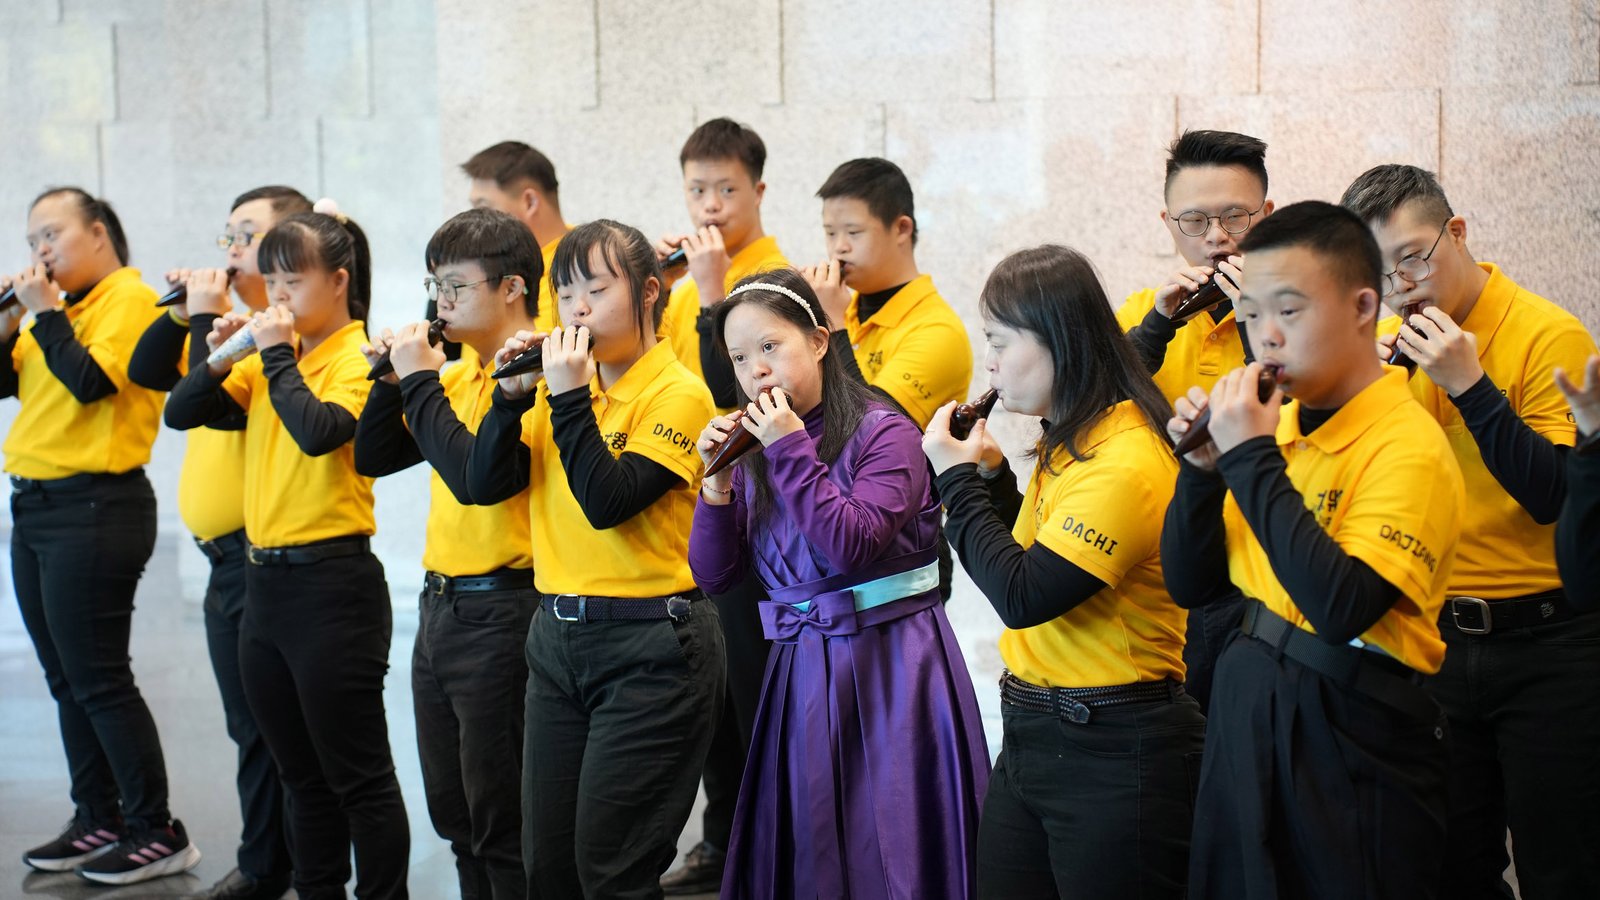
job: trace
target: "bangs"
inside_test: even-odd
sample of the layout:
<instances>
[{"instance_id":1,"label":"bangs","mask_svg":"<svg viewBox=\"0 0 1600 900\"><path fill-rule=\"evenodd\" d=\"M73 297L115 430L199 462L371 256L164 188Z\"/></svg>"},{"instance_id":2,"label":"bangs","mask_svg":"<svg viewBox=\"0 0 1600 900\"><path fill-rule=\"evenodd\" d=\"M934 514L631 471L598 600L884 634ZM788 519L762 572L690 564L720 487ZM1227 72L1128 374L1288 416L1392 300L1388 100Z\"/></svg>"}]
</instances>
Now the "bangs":
<instances>
[{"instance_id":1,"label":"bangs","mask_svg":"<svg viewBox=\"0 0 1600 900\"><path fill-rule=\"evenodd\" d=\"M570 286L580 281L586 281L601 273L615 277L624 277L622 237L609 229L580 226L562 239L552 259L550 277L552 288L557 289ZM596 248L601 249L600 257L607 269L603 272L594 270L591 262Z\"/></svg>"},{"instance_id":2,"label":"bangs","mask_svg":"<svg viewBox=\"0 0 1600 900\"><path fill-rule=\"evenodd\" d=\"M319 252L317 237L309 228L299 222L285 222L271 229L263 236L258 253L258 268L263 275L278 273L301 273L326 268Z\"/></svg>"}]
</instances>

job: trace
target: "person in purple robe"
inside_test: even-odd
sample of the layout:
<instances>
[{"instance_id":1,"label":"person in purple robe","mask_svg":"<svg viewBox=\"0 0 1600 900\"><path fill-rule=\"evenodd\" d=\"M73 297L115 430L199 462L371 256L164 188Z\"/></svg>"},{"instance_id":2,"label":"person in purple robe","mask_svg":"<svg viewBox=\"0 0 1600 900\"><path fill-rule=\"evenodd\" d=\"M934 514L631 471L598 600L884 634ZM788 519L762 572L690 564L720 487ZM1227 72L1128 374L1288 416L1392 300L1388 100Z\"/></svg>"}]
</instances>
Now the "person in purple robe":
<instances>
[{"instance_id":1,"label":"person in purple robe","mask_svg":"<svg viewBox=\"0 0 1600 900\"><path fill-rule=\"evenodd\" d=\"M730 435L745 429L763 445L732 467L704 478L690 539L689 562L697 583L711 594L725 591L753 569L771 597L760 609L766 637L773 641L751 748L740 791L722 887L723 898L961 899L974 895L977 818L990 767L973 685L939 598L937 552L941 517L916 425L850 376L830 348L827 316L812 289L797 271L783 268L742 279L716 313L715 334L731 359L746 406L742 418L714 417L696 443L708 462Z\"/></svg>"}]
</instances>

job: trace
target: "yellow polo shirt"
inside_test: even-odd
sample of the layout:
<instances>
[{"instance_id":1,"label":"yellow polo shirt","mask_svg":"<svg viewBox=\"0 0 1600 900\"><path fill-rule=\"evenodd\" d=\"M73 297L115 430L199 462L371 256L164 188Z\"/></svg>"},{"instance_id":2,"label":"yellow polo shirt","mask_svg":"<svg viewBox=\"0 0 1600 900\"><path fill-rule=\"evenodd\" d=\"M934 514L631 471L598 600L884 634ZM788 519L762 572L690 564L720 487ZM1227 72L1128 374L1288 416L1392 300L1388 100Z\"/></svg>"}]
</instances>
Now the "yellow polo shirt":
<instances>
[{"instance_id":1,"label":"yellow polo shirt","mask_svg":"<svg viewBox=\"0 0 1600 900\"><path fill-rule=\"evenodd\" d=\"M246 534L252 544L267 547L300 545L343 536L374 534L372 479L358 474L354 467L352 441L321 457L306 456L286 429L270 399L261 357L256 353L232 367L222 387L249 414L245 432L244 515ZM367 340L362 321L352 321L299 360L297 367L310 391L322 402L337 404L358 419L370 389L366 376L371 367L359 349Z\"/></svg>"},{"instance_id":2,"label":"yellow polo shirt","mask_svg":"<svg viewBox=\"0 0 1600 900\"><path fill-rule=\"evenodd\" d=\"M1213 318L1213 310L1200 313L1181 325L1172 341L1168 344L1162 367L1152 377L1169 402L1186 394L1190 386L1199 386L1208 393L1223 374L1245 365L1244 348L1234 311L1230 310L1220 321ZM1115 315L1125 332L1139 324L1155 306L1155 288L1149 288L1130 295Z\"/></svg>"},{"instance_id":3,"label":"yellow polo shirt","mask_svg":"<svg viewBox=\"0 0 1600 900\"><path fill-rule=\"evenodd\" d=\"M22 330L13 348L10 361L18 376L17 397L22 404L3 443L6 472L29 479L59 479L83 473L122 473L147 464L160 420L163 395L130 382L126 366L143 331L164 312L154 308L157 292L142 282L139 270L123 266L107 275L84 297L64 310L75 337L117 388L115 393L87 404L80 403L50 370L31 327Z\"/></svg>"},{"instance_id":4,"label":"yellow polo shirt","mask_svg":"<svg viewBox=\"0 0 1600 900\"><path fill-rule=\"evenodd\" d=\"M431 474L429 510L422 563L426 569L450 576L476 576L504 567L524 569L532 567L528 490L491 506L461 505L436 471ZM483 365L471 348L465 346L462 360L446 367L440 375L441 387L457 418L474 435L490 407L495 381L488 376L495 367L493 361Z\"/></svg>"},{"instance_id":5,"label":"yellow polo shirt","mask_svg":"<svg viewBox=\"0 0 1600 900\"><path fill-rule=\"evenodd\" d=\"M845 324L859 366L869 385L888 393L920 426L925 429L935 410L949 401L966 399L973 373L972 345L962 320L936 290L930 276L924 274L907 284L864 323L859 320L859 293L853 298L846 311Z\"/></svg>"},{"instance_id":6,"label":"yellow polo shirt","mask_svg":"<svg viewBox=\"0 0 1600 900\"><path fill-rule=\"evenodd\" d=\"M701 310L699 287L687 274L675 284L663 315L660 336L671 343L680 362L697 378L704 379L700 357L700 336L695 326ZM730 290L740 280L757 272L786 267L788 263L779 249L775 237L768 235L751 243L733 256L725 280L724 290Z\"/></svg>"},{"instance_id":7,"label":"yellow polo shirt","mask_svg":"<svg viewBox=\"0 0 1600 900\"><path fill-rule=\"evenodd\" d=\"M1017 677L1036 685L1079 688L1184 678L1183 658L1186 612L1174 604L1165 588L1159 555L1160 530L1174 491L1178 465L1170 449L1131 400L1112 407L1089 431L1079 448L1090 457L1080 462L1058 452L1053 475L1042 462L1035 470L1012 534L1025 549L1037 542L1105 583L1107 587L1062 616L1032 628L1004 631L999 642L1004 665Z\"/></svg>"},{"instance_id":8,"label":"yellow polo shirt","mask_svg":"<svg viewBox=\"0 0 1600 900\"><path fill-rule=\"evenodd\" d=\"M523 440L531 450L529 505L535 584L544 594L566 593L622 597L657 597L693 589L694 583L687 561L688 540L702 465L693 443L713 414L712 398L704 382L677 359L671 342L661 341L643 355L609 390L602 391L597 380L590 385L591 403L601 435L615 456L625 451L639 454L679 475L683 480L649 507L615 528L596 530L590 525L571 490L553 437L547 385L540 381L536 405L522 419Z\"/></svg>"},{"instance_id":9,"label":"yellow polo shirt","mask_svg":"<svg viewBox=\"0 0 1600 900\"><path fill-rule=\"evenodd\" d=\"M245 430L218 430L206 426L186 431L186 446L178 482L178 506L181 520L194 536L202 540L211 540L243 529ZM180 372L187 372L190 341L186 340L177 365Z\"/></svg>"},{"instance_id":10,"label":"yellow polo shirt","mask_svg":"<svg viewBox=\"0 0 1600 900\"><path fill-rule=\"evenodd\" d=\"M551 282L551 273L554 256L562 238L557 238L542 246L543 272L538 287L538 313L534 319L534 328L536 332L548 334L559 327L559 317L558 300ZM574 226L566 225L566 231L570 233Z\"/></svg>"},{"instance_id":11,"label":"yellow polo shirt","mask_svg":"<svg viewBox=\"0 0 1600 900\"><path fill-rule=\"evenodd\" d=\"M1399 601L1360 637L1425 675L1438 671L1445 650L1437 625L1456 552L1465 496L1461 472L1442 433L1407 391L1403 369L1390 368L1309 435L1300 435L1298 400L1283 406L1275 438L1287 462L1287 475L1321 526L1348 555L1363 562L1402 593ZM1305 631L1314 631L1279 581L1265 553L1230 492L1223 507L1230 578L1243 592Z\"/></svg>"},{"instance_id":12,"label":"yellow polo shirt","mask_svg":"<svg viewBox=\"0 0 1600 900\"><path fill-rule=\"evenodd\" d=\"M1553 444L1572 446L1578 437L1567 401L1554 384L1552 371L1560 366L1570 373L1581 372L1588 357L1596 352L1596 343L1579 320L1551 302L1519 287L1493 263L1479 263L1490 278L1461 328L1475 335L1480 365L1520 419ZM1420 370L1409 381L1412 394L1443 429L1465 480L1470 503L1463 509L1460 544L1448 593L1491 599L1516 597L1556 589L1561 585L1554 553L1554 524L1539 525L1502 487L1486 467L1478 445L1448 394ZM1399 330L1398 316L1380 322L1379 333L1391 334Z\"/></svg>"}]
</instances>

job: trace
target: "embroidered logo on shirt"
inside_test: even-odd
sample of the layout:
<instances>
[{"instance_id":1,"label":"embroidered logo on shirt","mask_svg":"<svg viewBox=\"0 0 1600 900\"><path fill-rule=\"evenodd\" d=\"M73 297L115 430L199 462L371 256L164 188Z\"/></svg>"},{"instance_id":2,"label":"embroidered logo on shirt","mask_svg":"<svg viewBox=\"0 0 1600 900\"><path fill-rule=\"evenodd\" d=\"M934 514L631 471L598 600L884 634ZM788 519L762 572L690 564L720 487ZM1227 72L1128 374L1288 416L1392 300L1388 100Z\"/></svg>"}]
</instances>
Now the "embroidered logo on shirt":
<instances>
[{"instance_id":1,"label":"embroidered logo on shirt","mask_svg":"<svg viewBox=\"0 0 1600 900\"><path fill-rule=\"evenodd\" d=\"M1097 549L1103 551L1106 555L1111 556L1118 541L1110 538L1107 534L1085 524L1068 515L1063 522L1062 529L1066 533L1083 540Z\"/></svg>"},{"instance_id":2,"label":"embroidered logo on shirt","mask_svg":"<svg viewBox=\"0 0 1600 900\"><path fill-rule=\"evenodd\" d=\"M687 452L693 450L693 442L689 436L664 424L658 423L653 427L652 435L665 438L668 442L681 448Z\"/></svg>"},{"instance_id":3,"label":"embroidered logo on shirt","mask_svg":"<svg viewBox=\"0 0 1600 900\"><path fill-rule=\"evenodd\" d=\"M1388 525L1382 525L1380 529L1380 537L1384 540L1397 546L1402 550L1423 561L1430 573L1434 573L1437 563L1437 558L1431 550L1427 548L1420 538Z\"/></svg>"}]
</instances>

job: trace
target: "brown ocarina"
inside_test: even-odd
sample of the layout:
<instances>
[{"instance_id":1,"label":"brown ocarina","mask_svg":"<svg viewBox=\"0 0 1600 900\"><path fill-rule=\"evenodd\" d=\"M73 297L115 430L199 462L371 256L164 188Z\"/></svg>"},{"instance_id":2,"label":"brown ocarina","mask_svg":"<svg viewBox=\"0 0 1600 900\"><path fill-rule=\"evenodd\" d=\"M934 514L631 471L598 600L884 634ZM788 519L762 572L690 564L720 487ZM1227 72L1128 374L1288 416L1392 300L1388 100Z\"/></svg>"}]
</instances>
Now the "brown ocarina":
<instances>
[{"instance_id":1,"label":"brown ocarina","mask_svg":"<svg viewBox=\"0 0 1600 900\"><path fill-rule=\"evenodd\" d=\"M958 440L966 440L978 420L988 417L998 401L998 392L991 388L974 401L956 406L951 415L949 428L950 434Z\"/></svg>"},{"instance_id":2,"label":"brown ocarina","mask_svg":"<svg viewBox=\"0 0 1600 900\"><path fill-rule=\"evenodd\" d=\"M1209 425L1212 409L1208 406L1193 421L1190 428L1174 447L1174 454L1180 457L1198 448L1210 440ZM1259 401L1264 402L1271 397L1278 383L1279 369L1273 366L1265 366L1260 373L1257 386Z\"/></svg>"},{"instance_id":3,"label":"brown ocarina","mask_svg":"<svg viewBox=\"0 0 1600 900\"><path fill-rule=\"evenodd\" d=\"M391 357L392 347L385 351L382 355L372 366L367 377L368 381L375 381L393 373L394 367ZM443 338L443 333L447 324L441 319L435 319L428 324L427 338L430 346L437 346Z\"/></svg>"},{"instance_id":4,"label":"brown ocarina","mask_svg":"<svg viewBox=\"0 0 1600 900\"><path fill-rule=\"evenodd\" d=\"M704 475L708 477L719 473L755 448L759 444L756 435L738 424L747 414L744 409L739 409L727 414L734 426L727 439L716 450L706 465ZM773 389L768 387L760 392L760 396L771 396Z\"/></svg>"}]
</instances>

